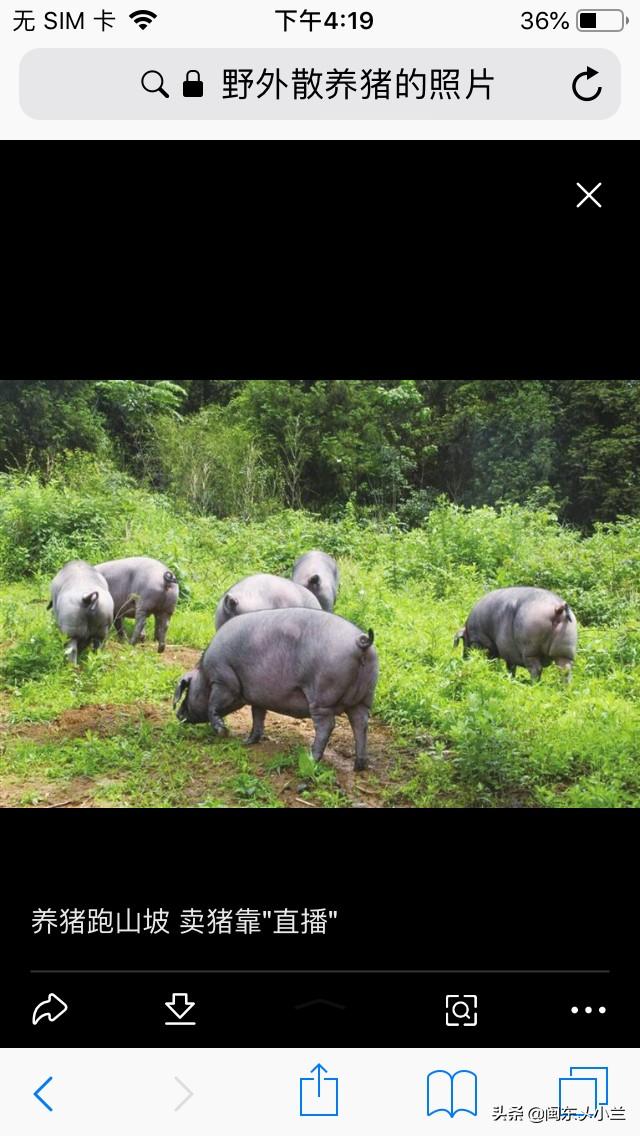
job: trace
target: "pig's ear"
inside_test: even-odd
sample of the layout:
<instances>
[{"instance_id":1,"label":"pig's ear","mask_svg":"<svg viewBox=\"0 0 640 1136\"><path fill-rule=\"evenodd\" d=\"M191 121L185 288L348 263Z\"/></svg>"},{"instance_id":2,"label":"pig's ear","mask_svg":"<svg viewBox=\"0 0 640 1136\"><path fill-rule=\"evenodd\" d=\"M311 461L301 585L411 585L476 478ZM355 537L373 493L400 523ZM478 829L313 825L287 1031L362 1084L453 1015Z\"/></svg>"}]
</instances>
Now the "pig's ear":
<instances>
[{"instance_id":1,"label":"pig's ear","mask_svg":"<svg viewBox=\"0 0 640 1136\"><path fill-rule=\"evenodd\" d=\"M189 690L193 675L189 674L183 676L176 688L173 701L173 708L176 709L184 696Z\"/></svg>"},{"instance_id":2,"label":"pig's ear","mask_svg":"<svg viewBox=\"0 0 640 1136\"><path fill-rule=\"evenodd\" d=\"M239 601L228 593L225 597L224 605L226 613L230 616L236 615L239 607Z\"/></svg>"},{"instance_id":3,"label":"pig's ear","mask_svg":"<svg viewBox=\"0 0 640 1136\"><path fill-rule=\"evenodd\" d=\"M307 585L308 589L315 593L319 592L321 583L320 576L317 574L309 578Z\"/></svg>"},{"instance_id":4,"label":"pig's ear","mask_svg":"<svg viewBox=\"0 0 640 1136\"><path fill-rule=\"evenodd\" d=\"M97 603L99 596L98 592L96 591L84 596L82 601L84 606L88 608L92 607Z\"/></svg>"},{"instance_id":5,"label":"pig's ear","mask_svg":"<svg viewBox=\"0 0 640 1136\"><path fill-rule=\"evenodd\" d=\"M457 633L454 639L454 648L457 648L459 646L460 642L464 642L466 634L466 626Z\"/></svg>"}]
</instances>

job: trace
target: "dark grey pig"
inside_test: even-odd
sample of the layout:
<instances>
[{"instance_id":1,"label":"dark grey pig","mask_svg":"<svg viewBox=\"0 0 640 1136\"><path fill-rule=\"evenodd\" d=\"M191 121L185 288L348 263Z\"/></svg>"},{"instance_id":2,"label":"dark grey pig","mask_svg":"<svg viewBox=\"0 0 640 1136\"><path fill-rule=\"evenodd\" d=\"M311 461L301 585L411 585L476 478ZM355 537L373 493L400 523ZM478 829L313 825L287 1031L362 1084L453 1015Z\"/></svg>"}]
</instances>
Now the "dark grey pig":
<instances>
[{"instance_id":1,"label":"dark grey pig","mask_svg":"<svg viewBox=\"0 0 640 1136\"><path fill-rule=\"evenodd\" d=\"M485 648L491 658L504 659L513 676L520 667L528 669L534 682L539 679L544 668L554 663L570 678L578 647L578 633L576 619L568 604L556 594L543 589L531 587L515 587L497 590L487 595L476 605L465 626L456 636L455 645L463 641L466 655L471 647Z\"/></svg>"},{"instance_id":2,"label":"dark grey pig","mask_svg":"<svg viewBox=\"0 0 640 1136\"><path fill-rule=\"evenodd\" d=\"M103 563L97 566L97 570L104 575L114 602L116 629L120 638L125 638L123 618L134 617L136 621L131 641L133 645L144 640L146 621L152 614L155 618L155 635L159 653L164 653L169 622L175 611L179 596L179 587L175 576L162 562L146 557L135 557Z\"/></svg>"},{"instance_id":3,"label":"dark grey pig","mask_svg":"<svg viewBox=\"0 0 640 1136\"><path fill-rule=\"evenodd\" d=\"M113 621L114 607L105 577L85 561L76 560L65 565L52 582L49 609L53 608L54 615L60 631L69 638L65 651L65 658L72 663L77 664L79 654L91 644L97 649L103 646Z\"/></svg>"},{"instance_id":4,"label":"dark grey pig","mask_svg":"<svg viewBox=\"0 0 640 1136\"><path fill-rule=\"evenodd\" d=\"M299 608L251 613L231 620L216 636L195 670L183 676L177 687L174 700L179 719L192 723L209 722L216 734L224 737L227 732L223 719L248 704L253 708L253 729L246 743L255 745L262 740L266 713L271 711L301 719L312 718L316 730L312 753L316 762L322 759L339 714L347 713L356 741L356 771L366 769L368 723L380 669L372 631L367 635L347 621L325 612Z\"/></svg>"},{"instance_id":5,"label":"dark grey pig","mask_svg":"<svg viewBox=\"0 0 640 1136\"><path fill-rule=\"evenodd\" d=\"M257 611L299 607L320 610L320 603L309 591L290 580L273 575L259 574L244 579L229 590L221 600L216 611L215 624L217 630L224 626L228 621L237 616Z\"/></svg>"},{"instance_id":6,"label":"dark grey pig","mask_svg":"<svg viewBox=\"0 0 640 1136\"><path fill-rule=\"evenodd\" d=\"M317 550L305 554L297 562L294 568L292 577L294 582L311 591L317 598L323 610L333 613L339 589L340 579L338 566L335 560L330 556L322 551Z\"/></svg>"}]
</instances>

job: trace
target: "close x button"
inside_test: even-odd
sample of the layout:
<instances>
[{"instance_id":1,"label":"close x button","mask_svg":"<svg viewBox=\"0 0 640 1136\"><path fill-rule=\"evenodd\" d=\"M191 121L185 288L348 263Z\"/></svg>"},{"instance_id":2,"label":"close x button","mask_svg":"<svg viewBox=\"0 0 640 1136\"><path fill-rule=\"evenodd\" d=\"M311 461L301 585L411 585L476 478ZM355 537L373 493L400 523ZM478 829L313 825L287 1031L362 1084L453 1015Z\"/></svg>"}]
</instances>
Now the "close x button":
<instances>
[{"instance_id":1,"label":"close x button","mask_svg":"<svg viewBox=\"0 0 640 1136\"><path fill-rule=\"evenodd\" d=\"M602 209L602 204L596 196L597 192L602 189L603 183L599 182L590 190L579 182L576 183L579 199L576 207L579 209L589 202L599 209Z\"/></svg>"}]
</instances>

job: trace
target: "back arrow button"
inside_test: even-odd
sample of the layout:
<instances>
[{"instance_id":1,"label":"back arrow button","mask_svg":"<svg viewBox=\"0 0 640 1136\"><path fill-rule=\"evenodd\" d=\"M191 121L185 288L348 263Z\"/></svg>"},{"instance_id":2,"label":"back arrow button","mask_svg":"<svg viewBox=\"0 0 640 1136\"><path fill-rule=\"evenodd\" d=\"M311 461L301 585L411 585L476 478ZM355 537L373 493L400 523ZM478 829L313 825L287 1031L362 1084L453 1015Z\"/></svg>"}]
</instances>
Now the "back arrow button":
<instances>
[{"instance_id":1,"label":"back arrow button","mask_svg":"<svg viewBox=\"0 0 640 1136\"><path fill-rule=\"evenodd\" d=\"M40 1095L54 1079L50 1076L33 1094L36 1100L51 1113L53 1109L44 1098Z\"/></svg>"}]
</instances>

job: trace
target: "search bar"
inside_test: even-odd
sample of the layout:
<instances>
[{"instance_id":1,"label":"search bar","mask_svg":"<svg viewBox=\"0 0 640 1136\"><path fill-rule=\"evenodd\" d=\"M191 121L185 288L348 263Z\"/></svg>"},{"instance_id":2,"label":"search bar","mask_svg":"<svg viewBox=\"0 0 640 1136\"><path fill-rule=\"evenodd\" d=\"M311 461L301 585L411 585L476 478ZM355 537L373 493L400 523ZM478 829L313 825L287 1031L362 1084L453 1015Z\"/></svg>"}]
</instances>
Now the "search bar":
<instances>
[{"instance_id":1,"label":"search bar","mask_svg":"<svg viewBox=\"0 0 640 1136\"><path fill-rule=\"evenodd\" d=\"M616 114L621 102L621 66L616 56L608 50L405 49L228 49L102 50L33 50L23 57L20 68L20 104L31 118L51 120L147 120L188 119L215 120L351 120L356 119L581 120L604 119Z\"/></svg>"}]
</instances>

